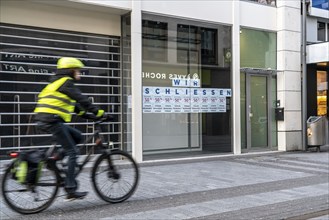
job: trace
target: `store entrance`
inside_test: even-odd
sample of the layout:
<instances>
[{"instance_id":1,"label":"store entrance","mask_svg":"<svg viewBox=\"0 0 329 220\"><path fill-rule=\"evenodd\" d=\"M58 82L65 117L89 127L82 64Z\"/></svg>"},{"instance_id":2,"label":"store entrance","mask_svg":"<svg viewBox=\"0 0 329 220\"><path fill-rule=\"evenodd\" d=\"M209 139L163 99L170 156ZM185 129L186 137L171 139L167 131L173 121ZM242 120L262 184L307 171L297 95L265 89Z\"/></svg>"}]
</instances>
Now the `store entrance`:
<instances>
[{"instance_id":1,"label":"store entrance","mask_svg":"<svg viewBox=\"0 0 329 220\"><path fill-rule=\"evenodd\" d=\"M256 75L248 74L247 77L247 125L248 149L253 148L267 148L269 141L269 109L268 80L269 82L268 76L260 75Z\"/></svg>"},{"instance_id":2,"label":"store entrance","mask_svg":"<svg viewBox=\"0 0 329 220\"><path fill-rule=\"evenodd\" d=\"M271 146L275 145L276 139L276 122L273 115L276 99L276 82L275 78L272 74L260 73L247 72L243 74L244 91L241 91L243 99L241 103L242 133L242 152L246 152L258 150L264 150L271 149Z\"/></svg>"}]
</instances>

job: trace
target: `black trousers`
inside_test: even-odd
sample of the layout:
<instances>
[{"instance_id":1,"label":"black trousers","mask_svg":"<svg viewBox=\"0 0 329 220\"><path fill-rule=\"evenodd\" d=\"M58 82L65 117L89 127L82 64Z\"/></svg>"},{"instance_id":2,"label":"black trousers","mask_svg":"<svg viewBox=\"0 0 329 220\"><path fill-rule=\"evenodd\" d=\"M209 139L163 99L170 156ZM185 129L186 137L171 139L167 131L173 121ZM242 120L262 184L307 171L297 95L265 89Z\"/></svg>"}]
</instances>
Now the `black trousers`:
<instances>
[{"instance_id":1,"label":"black trousers","mask_svg":"<svg viewBox=\"0 0 329 220\"><path fill-rule=\"evenodd\" d=\"M77 162L77 157L79 154L79 150L77 146L82 140L82 136L80 131L65 124L59 121L55 122L48 123L37 121L38 128L44 131L52 133L57 143L61 145L64 149L65 153L68 157L68 170L67 175L65 181L65 188L68 193L72 193L76 191L77 185L75 178L75 169Z\"/></svg>"}]
</instances>

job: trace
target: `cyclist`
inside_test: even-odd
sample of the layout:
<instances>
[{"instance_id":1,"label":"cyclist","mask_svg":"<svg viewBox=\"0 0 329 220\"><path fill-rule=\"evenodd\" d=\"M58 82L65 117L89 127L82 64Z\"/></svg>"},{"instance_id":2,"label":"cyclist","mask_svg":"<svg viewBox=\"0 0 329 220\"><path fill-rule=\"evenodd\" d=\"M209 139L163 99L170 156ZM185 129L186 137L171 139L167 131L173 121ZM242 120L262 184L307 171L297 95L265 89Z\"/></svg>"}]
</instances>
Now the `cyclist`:
<instances>
[{"instance_id":1,"label":"cyclist","mask_svg":"<svg viewBox=\"0 0 329 220\"><path fill-rule=\"evenodd\" d=\"M92 104L86 96L82 95L80 90L75 86L74 82L80 80L80 69L84 67L84 64L78 59L70 57L61 57L57 63L57 71L55 75L50 78L50 83L42 90L38 96L38 101L34 112L37 113L35 117L39 129L47 132L51 132L56 140L63 148L65 153L68 157L68 170L65 182L65 188L68 194L66 200L83 199L87 194L87 192L77 192L77 184L75 178L75 171L78 149L76 145L82 141L82 136L80 131L63 123L71 122L72 114L74 112L83 117L88 112L93 113L97 118L106 117L104 110Z\"/></svg>"}]
</instances>

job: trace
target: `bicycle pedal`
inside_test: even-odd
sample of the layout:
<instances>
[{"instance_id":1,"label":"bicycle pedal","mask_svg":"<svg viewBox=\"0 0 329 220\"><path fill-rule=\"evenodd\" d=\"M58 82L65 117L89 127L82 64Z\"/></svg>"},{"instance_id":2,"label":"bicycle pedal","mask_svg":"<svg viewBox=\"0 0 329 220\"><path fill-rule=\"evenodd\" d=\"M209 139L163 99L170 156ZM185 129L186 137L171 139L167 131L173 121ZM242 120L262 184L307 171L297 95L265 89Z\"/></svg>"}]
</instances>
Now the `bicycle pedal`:
<instances>
[{"instance_id":1,"label":"bicycle pedal","mask_svg":"<svg viewBox=\"0 0 329 220\"><path fill-rule=\"evenodd\" d=\"M87 195L89 193L85 192L76 192L71 194L69 194L71 193L67 194L67 196L65 200L66 201L72 201L78 199L84 199Z\"/></svg>"}]
</instances>

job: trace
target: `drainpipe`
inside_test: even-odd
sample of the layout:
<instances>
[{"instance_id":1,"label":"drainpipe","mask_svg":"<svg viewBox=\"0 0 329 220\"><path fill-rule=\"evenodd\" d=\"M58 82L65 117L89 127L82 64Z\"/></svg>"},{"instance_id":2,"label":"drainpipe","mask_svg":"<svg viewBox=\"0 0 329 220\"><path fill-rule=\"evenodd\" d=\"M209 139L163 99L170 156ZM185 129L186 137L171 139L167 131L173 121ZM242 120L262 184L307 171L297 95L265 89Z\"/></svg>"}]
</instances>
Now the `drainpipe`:
<instances>
[{"instance_id":1,"label":"drainpipe","mask_svg":"<svg viewBox=\"0 0 329 220\"><path fill-rule=\"evenodd\" d=\"M302 0L302 58L301 56L302 62L302 150L307 150L307 137L306 133L307 129L307 78L306 57L307 56L306 51L306 17L308 1L310 0Z\"/></svg>"}]
</instances>

